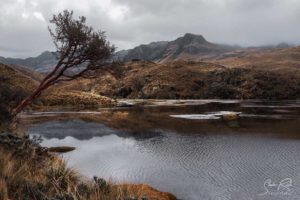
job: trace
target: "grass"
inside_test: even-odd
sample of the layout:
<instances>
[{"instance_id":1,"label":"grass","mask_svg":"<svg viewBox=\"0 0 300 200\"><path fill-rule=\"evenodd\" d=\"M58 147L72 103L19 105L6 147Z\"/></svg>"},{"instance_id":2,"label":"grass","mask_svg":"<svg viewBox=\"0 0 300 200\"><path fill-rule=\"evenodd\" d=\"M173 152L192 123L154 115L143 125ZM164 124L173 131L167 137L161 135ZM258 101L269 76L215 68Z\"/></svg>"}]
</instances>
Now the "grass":
<instances>
[{"instance_id":1,"label":"grass","mask_svg":"<svg viewBox=\"0 0 300 200\"><path fill-rule=\"evenodd\" d=\"M65 162L59 156L49 153L46 149L41 147L34 141L27 139L22 139L15 136L0 133L0 200L11 200L15 199L30 200L127 200L136 199L145 200L147 199L152 200L156 199L167 200L177 199L173 195L157 191L149 186L144 184L135 185L131 184L115 184L100 178L95 177L91 180L79 174L75 169L69 168Z\"/></svg>"},{"instance_id":2,"label":"grass","mask_svg":"<svg viewBox=\"0 0 300 200\"><path fill-rule=\"evenodd\" d=\"M42 93L42 95L31 104L31 108L39 108L55 106L79 106L102 107L110 107L115 105L115 102L111 99L92 92L89 90L79 90L78 88L71 90L64 87L64 83L59 86L55 86L51 87ZM11 66L4 65L0 63L0 83L1 87L0 93L0 97L6 95L3 90L4 84L10 91L17 91L14 93L23 94L22 98L15 102L15 104L30 94L34 89L38 87L39 82L33 76L32 72L25 74ZM2 103L7 107L6 103L3 103L0 98L0 107ZM26 74L32 75L30 76Z\"/></svg>"},{"instance_id":3,"label":"grass","mask_svg":"<svg viewBox=\"0 0 300 200\"><path fill-rule=\"evenodd\" d=\"M255 59L250 59L248 64L246 57L242 65L235 66L233 61L228 63L219 61L222 65L214 64L213 61L205 62L180 61L161 64L157 64L143 61L126 63L121 66L122 70L122 76L116 77L98 72L97 78L93 80L93 85L91 80L81 79L69 82L62 88L66 91L73 90L86 91L93 86L95 91L101 92L102 95L114 98L145 99L295 99L300 97L300 71L296 59L289 62L289 58L280 63L276 58L272 62L264 63L264 55L260 55L260 61L256 63ZM272 54L272 58L276 56Z\"/></svg>"},{"instance_id":4,"label":"grass","mask_svg":"<svg viewBox=\"0 0 300 200\"><path fill-rule=\"evenodd\" d=\"M40 96L42 97L37 101L41 101L43 106L81 106L79 105L86 106L103 106L110 107L116 104L110 98L88 92L74 91L70 91L66 92L66 91L55 90L51 88L50 88L48 94L46 91L44 95Z\"/></svg>"}]
</instances>

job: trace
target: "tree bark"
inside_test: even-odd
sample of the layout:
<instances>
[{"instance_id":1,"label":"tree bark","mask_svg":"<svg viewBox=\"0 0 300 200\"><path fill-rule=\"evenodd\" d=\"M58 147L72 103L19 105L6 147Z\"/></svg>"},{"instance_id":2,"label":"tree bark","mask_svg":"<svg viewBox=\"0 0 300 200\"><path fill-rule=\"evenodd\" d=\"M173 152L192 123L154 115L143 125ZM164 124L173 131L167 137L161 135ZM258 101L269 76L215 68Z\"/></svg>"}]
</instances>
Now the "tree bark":
<instances>
[{"instance_id":1,"label":"tree bark","mask_svg":"<svg viewBox=\"0 0 300 200\"><path fill-rule=\"evenodd\" d=\"M38 88L34 90L34 91L31 95L27 97L18 104L18 105L14 110L12 114L13 117L16 117L18 113L19 113L35 99L41 95L42 91L49 87L51 84L52 86L52 82L48 80L48 81L44 79L41 83Z\"/></svg>"},{"instance_id":2,"label":"tree bark","mask_svg":"<svg viewBox=\"0 0 300 200\"><path fill-rule=\"evenodd\" d=\"M22 101L22 102L18 104L18 105L13 112L13 115L12 113L13 117L14 117L20 112L28 105L37 97L37 92L38 94L39 90L35 90L34 93L33 93Z\"/></svg>"}]
</instances>

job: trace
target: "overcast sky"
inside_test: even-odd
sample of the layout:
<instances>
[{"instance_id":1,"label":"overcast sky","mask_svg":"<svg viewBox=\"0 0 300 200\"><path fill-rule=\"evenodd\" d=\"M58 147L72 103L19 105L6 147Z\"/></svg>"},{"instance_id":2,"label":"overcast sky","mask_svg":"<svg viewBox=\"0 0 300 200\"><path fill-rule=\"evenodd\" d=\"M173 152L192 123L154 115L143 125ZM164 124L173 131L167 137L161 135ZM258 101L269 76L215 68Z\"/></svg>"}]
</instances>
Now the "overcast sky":
<instances>
[{"instance_id":1,"label":"overcast sky","mask_svg":"<svg viewBox=\"0 0 300 200\"><path fill-rule=\"evenodd\" d=\"M283 42L300 44L300 0L0 0L0 56L11 57L22 57L35 56L45 50L54 50L47 28L51 16L65 9L74 10L75 15L83 15L87 17L88 23L96 29L104 30L109 40L118 47L118 50L130 48L140 44L163 40L172 40L188 32L203 35L208 41L227 44L237 44L245 46L272 44Z\"/></svg>"}]
</instances>

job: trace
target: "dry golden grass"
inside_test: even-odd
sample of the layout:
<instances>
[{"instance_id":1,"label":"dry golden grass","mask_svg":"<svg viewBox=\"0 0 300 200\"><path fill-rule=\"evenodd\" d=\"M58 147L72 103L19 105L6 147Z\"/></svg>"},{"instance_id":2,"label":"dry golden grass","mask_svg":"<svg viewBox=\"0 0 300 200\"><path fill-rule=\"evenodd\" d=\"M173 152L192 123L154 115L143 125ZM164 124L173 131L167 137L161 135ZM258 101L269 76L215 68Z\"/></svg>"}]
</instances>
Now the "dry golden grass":
<instances>
[{"instance_id":1,"label":"dry golden grass","mask_svg":"<svg viewBox=\"0 0 300 200\"><path fill-rule=\"evenodd\" d=\"M118 78L106 75L102 76L99 74L94 87L96 91L101 92L106 96L121 98L162 99L211 99L215 98L220 99L292 99L299 98L299 91L300 70L299 65L295 65L286 64L287 60L281 61L275 58L271 64L263 58L268 57L276 57L277 54L284 54L288 59L292 59L282 51L261 55L259 60L253 59L251 66L233 67L226 67L222 65L204 62L183 61L179 61L163 64L157 64L150 62L130 62L121 67L121 74ZM83 79L78 82L70 82L68 87L79 88L86 83ZM299 58L295 55L293 63Z\"/></svg>"},{"instance_id":2,"label":"dry golden grass","mask_svg":"<svg viewBox=\"0 0 300 200\"><path fill-rule=\"evenodd\" d=\"M89 91L83 90L82 86L78 87L78 85L76 89L71 89L65 86L65 84L61 84L57 86L51 87L47 90L43 92L42 96L36 100L34 102L31 106L35 108L35 107L54 106L94 106L109 107L115 105L115 102L111 99ZM39 85L38 78L33 79L30 75L31 72L23 73L23 71L20 71L14 67L0 64L0 76L6 78L5 83L9 85L10 88L14 90L18 88L25 92L28 95Z\"/></svg>"},{"instance_id":3,"label":"dry golden grass","mask_svg":"<svg viewBox=\"0 0 300 200\"><path fill-rule=\"evenodd\" d=\"M230 68L239 67L246 68L263 70L270 71L276 71L287 72L300 73L300 67L299 69L300 61L300 47L292 47L294 48L281 49L277 49L261 51L248 52L240 56L234 56L226 58L220 59L212 59L207 61L220 64Z\"/></svg>"},{"instance_id":4,"label":"dry golden grass","mask_svg":"<svg viewBox=\"0 0 300 200\"><path fill-rule=\"evenodd\" d=\"M38 81L34 80L30 77L13 68L6 65L4 65L0 63L0 75L3 77L8 78L7 82L13 87L16 87L21 88L27 92L30 92L34 90L34 88L36 88L38 84Z\"/></svg>"},{"instance_id":5,"label":"dry golden grass","mask_svg":"<svg viewBox=\"0 0 300 200\"><path fill-rule=\"evenodd\" d=\"M18 156L18 152L15 148L11 149L4 145L0 144L4 146L0 148L0 200L28 199L41 200L114 200L137 199L160 200L171 200L176 199L173 195L161 192L154 189L147 185L139 184L141 185L123 184L117 185L96 177L92 180L88 180L82 176L74 169L67 167L66 162L57 156L48 154L41 156L38 152L35 145L28 153L21 152L21 156Z\"/></svg>"},{"instance_id":6,"label":"dry golden grass","mask_svg":"<svg viewBox=\"0 0 300 200\"><path fill-rule=\"evenodd\" d=\"M115 102L111 99L107 97L101 96L101 95L89 92L75 91L71 91L65 92L67 91L61 91L49 90L49 92L47 92L42 96L40 101L41 101L43 106L81 106L79 105L86 106L102 106L109 107L115 105Z\"/></svg>"}]
</instances>

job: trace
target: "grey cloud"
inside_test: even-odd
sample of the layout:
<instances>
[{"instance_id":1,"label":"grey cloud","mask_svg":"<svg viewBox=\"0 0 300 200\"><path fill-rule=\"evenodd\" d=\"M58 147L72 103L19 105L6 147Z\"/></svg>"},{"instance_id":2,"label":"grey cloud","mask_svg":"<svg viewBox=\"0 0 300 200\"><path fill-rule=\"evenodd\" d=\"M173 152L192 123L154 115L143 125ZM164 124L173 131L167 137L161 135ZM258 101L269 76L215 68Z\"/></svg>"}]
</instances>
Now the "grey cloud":
<instances>
[{"instance_id":1,"label":"grey cloud","mask_svg":"<svg viewBox=\"0 0 300 200\"><path fill-rule=\"evenodd\" d=\"M84 1L80 0L45 0L41 1L35 0L0 0L1 5L0 10L0 43L3 48L0 49L0 55L11 56L33 56L45 50L53 50L51 39L47 31L48 19L54 14L66 9L73 9L77 15L83 15L87 17L89 23L97 29L105 30L109 40L117 46L119 50L133 47L142 43L148 43L152 41L167 40L172 40L188 32L204 35L209 41L220 43L233 44L238 44L246 46L255 45L275 44L281 42L286 42L300 44L300 27L297 22L300 17L300 1L296 0L174 0L88 0ZM46 20L42 21L41 16Z\"/></svg>"}]
</instances>

